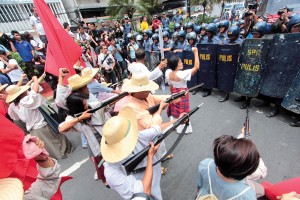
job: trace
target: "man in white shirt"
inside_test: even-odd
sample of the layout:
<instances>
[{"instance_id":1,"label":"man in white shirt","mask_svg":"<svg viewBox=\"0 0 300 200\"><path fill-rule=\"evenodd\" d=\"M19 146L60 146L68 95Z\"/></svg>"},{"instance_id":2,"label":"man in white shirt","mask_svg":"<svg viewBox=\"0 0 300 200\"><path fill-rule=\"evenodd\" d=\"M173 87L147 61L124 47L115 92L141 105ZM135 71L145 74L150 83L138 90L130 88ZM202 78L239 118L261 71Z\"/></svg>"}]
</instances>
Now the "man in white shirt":
<instances>
[{"instance_id":1,"label":"man in white shirt","mask_svg":"<svg viewBox=\"0 0 300 200\"><path fill-rule=\"evenodd\" d=\"M74 33L72 33L72 30L71 32L70 27L68 23L66 22L64 22L63 25L64 28L69 35L73 38L75 37Z\"/></svg>"},{"instance_id":2,"label":"man in white shirt","mask_svg":"<svg viewBox=\"0 0 300 200\"><path fill-rule=\"evenodd\" d=\"M48 43L48 41L42 24L39 16L38 15L37 10L34 6L30 9L32 13L32 14L30 18L30 23L32 26L33 30L37 32L39 37L40 37L41 41L47 45Z\"/></svg>"},{"instance_id":3,"label":"man in white shirt","mask_svg":"<svg viewBox=\"0 0 300 200\"><path fill-rule=\"evenodd\" d=\"M10 79L10 80L13 84L17 84L18 82L21 78L21 76L23 73L22 69L20 67L15 59L8 59L5 51L0 50L0 70L2 73L7 75Z\"/></svg>"},{"instance_id":4,"label":"man in white shirt","mask_svg":"<svg viewBox=\"0 0 300 200\"><path fill-rule=\"evenodd\" d=\"M155 80L159 78L163 75L162 71L167 65L167 63L165 62L161 62L154 70L150 72L144 63L145 61L145 53L144 49L140 48L136 51L136 62L132 63L128 66L128 70L132 73L130 74L141 73L146 73L148 76L149 80Z\"/></svg>"},{"instance_id":5,"label":"man in white shirt","mask_svg":"<svg viewBox=\"0 0 300 200\"><path fill-rule=\"evenodd\" d=\"M117 82L116 80L116 76L114 70L115 64L116 64L115 60L111 54L109 53L108 52L108 48L105 46L101 46L100 48L101 52L99 56L98 57L98 62L99 66L104 73L104 75L107 81L107 83L113 83L113 84Z\"/></svg>"}]
</instances>

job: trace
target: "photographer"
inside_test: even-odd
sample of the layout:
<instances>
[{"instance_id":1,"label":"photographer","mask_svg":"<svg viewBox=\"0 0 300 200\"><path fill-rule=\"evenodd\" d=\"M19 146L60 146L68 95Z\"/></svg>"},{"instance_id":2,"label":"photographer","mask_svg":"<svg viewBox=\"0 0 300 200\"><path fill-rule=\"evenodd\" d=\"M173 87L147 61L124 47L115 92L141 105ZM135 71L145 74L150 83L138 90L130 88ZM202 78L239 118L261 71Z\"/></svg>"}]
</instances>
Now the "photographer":
<instances>
[{"instance_id":1,"label":"photographer","mask_svg":"<svg viewBox=\"0 0 300 200\"><path fill-rule=\"evenodd\" d=\"M11 35L13 35L14 39L11 41L10 42L11 47L13 52L17 52L21 55L20 56L25 64L26 68L25 71L28 76L29 79L31 79L31 77L35 75L34 73L34 69L33 67L34 63L33 57L35 54L34 48L32 46L29 42L22 40L21 36L19 32L15 30L13 30L12 32L11 30Z\"/></svg>"},{"instance_id":2,"label":"photographer","mask_svg":"<svg viewBox=\"0 0 300 200\"><path fill-rule=\"evenodd\" d=\"M108 83L113 83L113 84L117 82L116 80L116 76L114 70L115 65L116 63L112 55L108 53L108 48L105 46L101 46L100 48L101 52L99 56L98 57L98 61L99 67L100 67L102 72L103 72L106 79Z\"/></svg>"},{"instance_id":3,"label":"photographer","mask_svg":"<svg viewBox=\"0 0 300 200\"><path fill-rule=\"evenodd\" d=\"M272 31L275 33L286 33L287 31L287 25L289 21L289 16L288 11L289 13L290 9L286 7L284 8L279 9L277 15L278 13L279 17L275 22L272 27Z\"/></svg>"},{"instance_id":4,"label":"photographer","mask_svg":"<svg viewBox=\"0 0 300 200\"><path fill-rule=\"evenodd\" d=\"M254 3L248 5L248 9L245 13L245 17L244 30L244 37L247 38L251 38L251 32L254 25L255 24L258 22L258 16L256 14L257 9L258 5L256 2L252 2Z\"/></svg>"},{"instance_id":5,"label":"photographer","mask_svg":"<svg viewBox=\"0 0 300 200\"><path fill-rule=\"evenodd\" d=\"M123 52L122 49L119 44L116 44L115 38L112 36L111 35L108 39L109 43L110 41L110 46L108 48L109 53L113 55L117 61L117 64L119 68L118 70L121 74L122 75L123 75L126 69L126 64L123 62L125 62L122 56Z\"/></svg>"}]
</instances>

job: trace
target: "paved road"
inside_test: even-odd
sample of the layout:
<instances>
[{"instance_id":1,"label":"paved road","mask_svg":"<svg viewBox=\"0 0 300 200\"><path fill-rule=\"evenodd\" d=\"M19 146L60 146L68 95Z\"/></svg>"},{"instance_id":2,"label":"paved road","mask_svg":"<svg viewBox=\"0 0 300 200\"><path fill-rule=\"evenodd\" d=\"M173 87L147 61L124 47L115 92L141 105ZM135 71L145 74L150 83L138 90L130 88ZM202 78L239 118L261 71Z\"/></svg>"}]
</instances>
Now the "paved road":
<instances>
[{"instance_id":1,"label":"paved road","mask_svg":"<svg viewBox=\"0 0 300 200\"><path fill-rule=\"evenodd\" d=\"M203 99L200 92L193 96L191 94L191 108L204 101L204 106L192 117L191 122L193 126L194 133L184 137L174 152L175 157L171 161L166 161L164 165L168 167L169 173L162 177L161 186L164 199L169 200L193 200L196 194L195 179L197 171L197 166L202 159L213 156L212 151L212 143L215 138L221 135L226 134L237 136L239 134L245 119L246 111L238 108L240 104L232 101L233 97L229 101L222 103L217 102L220 95L218 92L213 92L213 95ZM300 138L300 128L293 128L288 125L290 118L283 112L278 116L270 119L265 117L265 113L269 112L271 107L258 108L251 105L250 116L251 139L255 142L268 169L268 175L266 180L273 183L300 175L300 148L299 144ZM116 200L121 199L113 190L105 188L101 181L97 181L93 180L94 170L92 163L88 159L88 152L80 147L80 134L69 134L68 137L77 147L74 153L69 157L61 161L62 171L74 177L74 179L65 183L62 187L63 196L65 200ZM166 141L167 147L175 140L175 135L171 135ZM163 119L168 120L164 114Z\"/></svg>"}]
</instances>

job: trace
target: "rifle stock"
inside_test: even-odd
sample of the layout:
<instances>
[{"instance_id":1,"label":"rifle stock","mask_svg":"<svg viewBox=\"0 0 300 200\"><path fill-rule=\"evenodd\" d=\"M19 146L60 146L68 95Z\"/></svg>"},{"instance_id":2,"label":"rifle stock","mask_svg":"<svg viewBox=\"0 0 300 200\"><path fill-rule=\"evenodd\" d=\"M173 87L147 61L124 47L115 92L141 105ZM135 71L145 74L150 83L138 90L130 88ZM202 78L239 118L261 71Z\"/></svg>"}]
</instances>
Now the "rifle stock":
<instances>
[{"instance_id":1,"label":"rifle stock","mask_svg":"<svg viewBox=\"0 0 300 200\"><path fill-rule=\"evenodd\" d=\"M110 98L102 102L101 101L101 105L95 108L91 109L90 109L89 113L94 113L98 110L111 104L121 99L129 94L128 92L122 92L122 93L116 96ZM83 112L80 113L76 114L75 113L75 117L77 117L81 115L82 115Z\"/></svg>"},{"instance_id":2,"label":"rifle stock","mask_svg":"<svg viewBox=\"0 0 300 200\"><path fill-rule=\"evenodd\" d=\"M203 103L193 109L188 113L182 117L178 119L175 123L170 125L164 132L153 140L153 142L155 146L160 143L174 130L180 125L184 122L200 108L203 104ZM149 148L150 150L150 145L148 145L148 146L137 154L136 154L132 157L123 163L123 168L126 174L128 175L132 172L134 171L134 170L137 166L148 154Z\"/></svg>"},{"instance_id":3,"label":"rifle stock","mask_svg":"<svg viewBox=\"0 0 300 200\"><path fill-rule=\"evenodd\" d=\"M195 90L203 86L204 84L202 83L189 89L187 91L182 91L178 93L173 94L173 95L165 100L165 103L170 103L172 101L185 95L186 92L194 91ZM152 115L156 112L158 111L160 104L157 104L149 108L148 109L149 113Z\"/></svg>"}]
</instances>

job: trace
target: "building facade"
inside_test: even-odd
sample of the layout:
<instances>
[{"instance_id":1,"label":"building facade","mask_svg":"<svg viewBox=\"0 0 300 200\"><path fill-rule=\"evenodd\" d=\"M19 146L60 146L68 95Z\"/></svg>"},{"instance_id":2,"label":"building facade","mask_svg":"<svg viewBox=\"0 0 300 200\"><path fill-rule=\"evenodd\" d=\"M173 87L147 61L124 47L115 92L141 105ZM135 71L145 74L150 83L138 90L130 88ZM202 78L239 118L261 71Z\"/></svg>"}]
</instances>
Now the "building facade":
<instances>
[{"instance_id":1,"label":"building facade","mask_svg":"<svg viewBox=\"0 0 300 200\"><path fill-rule=\"evenodd\" d=\"M33 0L1 0L0 3L0 32L9 33L12 31L10 30L16 30L21 32L26 31L30 31L32 30L32 26L30 24L29 19L31 15L31 13L30 9L33 5ZM46 0L46 2L57 18L61 23L65 22L69 22L69 19L61 0Z\"/></svg>"}]
</instances>

